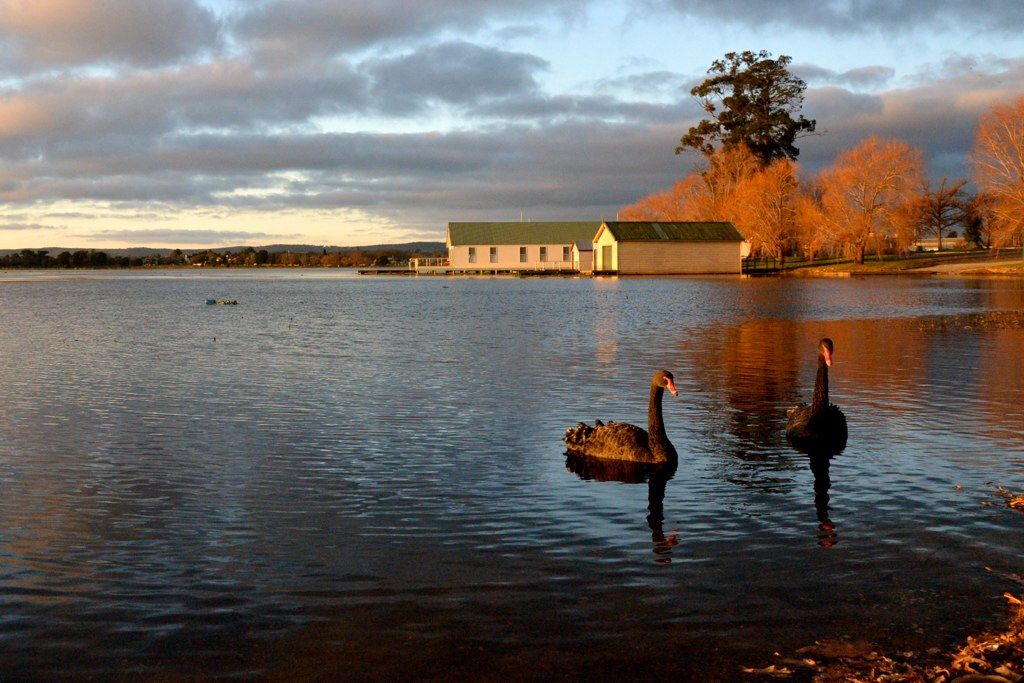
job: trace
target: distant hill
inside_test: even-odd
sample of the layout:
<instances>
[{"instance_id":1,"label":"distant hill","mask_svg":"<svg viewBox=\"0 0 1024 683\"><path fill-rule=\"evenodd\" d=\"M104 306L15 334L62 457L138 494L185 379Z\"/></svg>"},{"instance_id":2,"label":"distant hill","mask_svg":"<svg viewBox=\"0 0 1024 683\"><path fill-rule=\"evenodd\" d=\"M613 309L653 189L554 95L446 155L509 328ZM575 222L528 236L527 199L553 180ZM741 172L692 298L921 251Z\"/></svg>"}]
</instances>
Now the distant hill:
<instances>
[{"instance_id":1,"label":"distant hill","mask_svg":"<svg viewBox=\"0 0 1024 683\"><path fill-rule=\"evenodd\" d=\"M446 251L446 245L442 242L410 242L408 243L378 244L374 245L350 246L299 245L277 244L252 247L257 250L265 250L272 253L290 251L294 253L318 253L322 251L347 253L355 251L362 251L366 252L391 250L408 251ZM217 252L229 251L234 252L247 248L244 246L212 248ZM199 249L190 249L185 251L202 251Z\"/></svg>"},{"instance_id":2,"label":"distant hill","mask_svg":"<svg viewBox=\"0 0 1024 683\"><path fill-rule=\"evenodd\" d=\"M319 253L323 251L347 253L355 251L373 252L393 250L409 252L426 252L445 251L446 247L444 242L410 242L403 243L354 246L340 246L275 244L251 247L257 251L264 250L273 253L289 251L295 253ZM160 256L172 253L175 248L130 247L132 248L92 248L92 250L104 252L111 256L147 257L153 255ZM42 247L33 251L47 251L51 257L63 252L88 251L91 248L77 247ZM214 247L209 250L219 253L237 252L248 247L247 246ZM22 250L18 249L0 249L0 256L5 256ZM207 250L204 248L187 248L181 250L187 254Z\"/></svg>"}]
</instances>

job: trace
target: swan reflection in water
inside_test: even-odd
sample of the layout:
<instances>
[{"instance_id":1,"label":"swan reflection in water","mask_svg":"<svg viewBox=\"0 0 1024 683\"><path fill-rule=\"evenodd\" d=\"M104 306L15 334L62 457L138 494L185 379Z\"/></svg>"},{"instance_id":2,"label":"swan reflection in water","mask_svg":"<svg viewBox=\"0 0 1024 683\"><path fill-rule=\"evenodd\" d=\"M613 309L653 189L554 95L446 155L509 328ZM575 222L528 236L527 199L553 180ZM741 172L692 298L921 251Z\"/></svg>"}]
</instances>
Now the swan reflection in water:
<instances>
[{"instance_id":1,"label":"swan reflection in water","mask_svg":"<svg viewBox=\"0 0 1024 683\"><path fill-rule=\"evenodd\" d=\"M791 446L808 457L810 469L814 477L814 501L818 522L818 544L825 548L829 548L836 544L838 537L835 524L831 519L829 513L830 509L829 504L830 500L829 491L831 486L830 467L832 458L841 453L846 445L846 438L826 448L820 445L809 447L804 443L790 440Z\"/></svg>"},{"instance_id":2,"label":"swan reflection in water","mask_svg":"<svg viewBox=\"0 0 1024 683\"><path fill-rule=\"evenodd\" d=\"M832 547L837 541L836 527L829 515L829 491L831 483L830 474L830 463L832 455L825 453L809 453L810 468L814 476L814 502L819 523L818 530L818 544L825 548Z\"/></svg>"},{"instance_id":3,"label":"swan reflection in water","mask_svg":"<svg viewBox=\"0 0 1024 683\"><path fill-rule=\"evenodd\" d=\"M659 466L650 464L611 460L605 460L567 453L565 465L568 471L577 475L580 479L607 482L613 481L630 484L638 484L646 482L648 486L648 511L647 522L650 527L654 553L658 556L655 562L663 564L671 563L672 548L678 544L678 533L665 534L664 529L664 500L667 482L675 475L677 463L673 463Z\"/></svg>"}]
</instances>

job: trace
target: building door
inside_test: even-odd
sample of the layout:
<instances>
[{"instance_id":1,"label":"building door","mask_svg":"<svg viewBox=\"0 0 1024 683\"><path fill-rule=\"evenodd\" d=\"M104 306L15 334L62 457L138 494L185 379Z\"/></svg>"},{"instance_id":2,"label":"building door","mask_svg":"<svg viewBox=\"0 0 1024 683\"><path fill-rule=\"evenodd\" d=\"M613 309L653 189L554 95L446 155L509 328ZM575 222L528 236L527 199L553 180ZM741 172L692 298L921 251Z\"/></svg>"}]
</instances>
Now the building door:
<instances>
[{"instance_id":1,"label":"building door","mask_svg":"<svg viewBox=\"0 0 1024 683\"><path fill-rule=\"evenodd\" d=\"M606 271L612 270L612 246L602 246L601 251L601 270Z\"/></svg>"}]
</instances>

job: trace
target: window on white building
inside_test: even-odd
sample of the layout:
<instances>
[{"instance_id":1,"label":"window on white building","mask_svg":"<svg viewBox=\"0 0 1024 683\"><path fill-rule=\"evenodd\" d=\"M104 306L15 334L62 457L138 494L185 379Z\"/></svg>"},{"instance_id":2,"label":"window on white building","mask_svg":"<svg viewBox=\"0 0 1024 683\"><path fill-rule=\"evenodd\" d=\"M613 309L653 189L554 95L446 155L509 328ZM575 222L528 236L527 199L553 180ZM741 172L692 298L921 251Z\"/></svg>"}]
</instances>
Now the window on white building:
<instances>
[{"instance_id":1,"label":"window on white building","mask_svg":"<svg viewBox=\"0 0 1024 683\"><path fill-rule=\"evenodd\" d=\"M547 248L542 245L539 249L539 261L543 262L547 261Z\"/></svg>"},{"instance_id":2,"label":"window on white building","mask_svg":"<svg viewBox=\"0 0 1024 683\"><path fill-rule=\"evenodd\" d=\"M527 262L527 247L521 246L519 249L519 260L522 264Z\"/></svg>"},{"instance_id":3,"label":"window on white building","mask_svg":"<svg viewBox=\"0 0 1024 683\"><path fill-rule=\"evenodd\" d=\"M476 263L476 247L468 247L468 263Z\"/></svg>"},{"instance_id":4,"label":"window on white building","mask_svg":"<svg viewBox=\"0 0 1024 683\"><path fill-rule=\"evenodd\" d=\"M562 261L567 262L571 260L571 247L563 246L562 251Z\"/></svg>"},{"instance_id":5,"label":"window on white building","mask_svg":"<svg viewBox=\"0 0 1024 683\"><path fill-rule=\"evenodd\" d=\"M493 246L489 248L489 263L497 263L497 248Z\"/></svg>"}]
</instances>

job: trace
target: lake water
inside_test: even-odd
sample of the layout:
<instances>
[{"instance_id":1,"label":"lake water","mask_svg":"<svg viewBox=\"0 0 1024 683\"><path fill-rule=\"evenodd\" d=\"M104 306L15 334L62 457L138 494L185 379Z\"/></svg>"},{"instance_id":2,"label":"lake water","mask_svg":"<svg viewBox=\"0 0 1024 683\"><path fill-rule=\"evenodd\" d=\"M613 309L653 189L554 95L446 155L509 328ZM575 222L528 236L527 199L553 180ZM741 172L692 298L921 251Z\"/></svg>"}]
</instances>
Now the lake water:
<instances>
[{"instance_id":1,"label":"lake water","mask_svg":"<svg viewBox=\"0 0 1024 683\"><path fill-rule=\"evenodd\" d=\"M1023 515L1007 508L994 487L1024 490L1024 280L913 279L523 279L361 278L344 271L290 270L64 274L6 272L0 282L0 678L217 676L292 679L485 679L610 678L734 679L741 665L765 666L772 654L828 637L865 639L899 650L944 646L1001 619L1005 575L1022 571ZM566 426L599 418L645 423L649 375L662 367L673 370L681 395L664 397L666 427L681 457L675 476L663 486L583 478L567 470L561 438ZM813 463L784 440L785 407L811 396L817 339L828 334L836 343L830 390L849 420L849 444L843 454ZM239 306L205 306L206 297L238 299Z\"/></svg>"}]
</instances>

